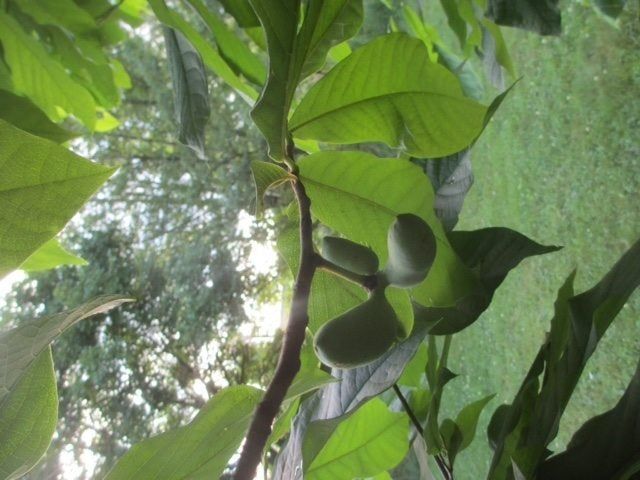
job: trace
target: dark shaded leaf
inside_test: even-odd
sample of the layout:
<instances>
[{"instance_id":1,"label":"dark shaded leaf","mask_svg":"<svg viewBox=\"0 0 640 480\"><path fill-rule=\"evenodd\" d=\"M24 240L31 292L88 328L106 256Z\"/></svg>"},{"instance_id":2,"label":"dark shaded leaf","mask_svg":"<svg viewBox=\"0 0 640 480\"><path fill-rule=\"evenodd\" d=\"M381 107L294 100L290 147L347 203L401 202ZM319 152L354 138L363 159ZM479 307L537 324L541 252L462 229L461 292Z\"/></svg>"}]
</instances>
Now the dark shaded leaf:
<instances>
[{"instance_id":1,"label":"dark shaded leaf","mask_svg":"<svg viewBox=\"0 0 640 480\"><path fill-rule=\"evenodd\" d=\"M543 35L559 35L561 32L561 16L558 5L560 0L489 0L486 16L499 25L525 29Z\"/></svg>"},{"instance_id":2,"label":"dark shaded leaf","mask_svg":"<svg viewBox=\"0 0 640 480\"><path fill-rule=\"evenodd\" d=\"M474 177L472 170L470 149L439 159L427 160L424 164L425 171L429 178L434 189L435 195L434 208L446 231L451 231L457 223L463 204L466 195L473 185Z\"/></svg>"},{"instance_id":3,"label":"dark shaded leaf","mask_svg":"<svg viewBox=\"0 0 640 480\"><path fill-rule=\"evenodd\" d=\"M540 467L537 473L540 478L546 480L584 480L617 479L640 459L640 364L624 394L614 408L587 421L574 435L565 451L546 460Z\"/></svg>"},{"instance_id":4,"label":"dark shaded leaf","mask_svg":"<svg viewBox=\"0 0 640 480\"><path fill-rule=\"evenodd\" d=\"M0 90L0 117L15 126L34 135L48 139L57 143L62 143L78 136L78 134L73 132L68 131L60 127L51 121L42 110L41 110L27 98L19 96L5 90Z\"/></svg>"},{"instance_id":5,"label":"dark shaded leaf","mask_svg":"<svg viewBox=\"0 0 640 480\"><path fill-rule=\"evenodd\" d=\"M174 29L166 27L164 29L165 42L173 86L176 115L179 129L179 141L188 146L201 158L205 158L205 127L210 115L208 87L204 65L199 54L182 33Z\"/></svg>"},{"instance_id":6,"label":"dark shaded leaf","mask_svg":"<svg viewBox=\"0 0 640 480\"><path fill-rule=\"evenodd\" d=\"M530 478L538 466L549 454L547 447L557 434L560 420L587 361L595 350L600 340L633 291L640 285L640 240L627 251L600 282L591 289L576 296L572 296L573 273L559 292L551 328L547 341L541 348L513 403L501 422L500 434L496 437L496 449L490 472L490 479L506 479L513 459L526 478ZM586 431L599 427L603 417L599 417ZM605 421L619 414L606 414ZM624 411L627 401L623 401L620 408ZM638 434L637 426L631 430ZM633 459L622 454L621 458ZM575 446L584 440L576 440ZM638 388L634 382L632 389Z\"/></svg>"},{"instance_id":7,"label":"dark shaded leaf","mask_svg":"<svg viewBox=\"0 0 640 480\"><path fill-rule=\"evenodd\" d=\"M622 12L626 4L626 0L594 0L594 3L599 10L606 15L613 18L617 18Z\"/></svg>"},{"instance_id":8,"label":"dark shaded leaf","mask_svg":"<svg viewBox=\"0 0 640 480\"><path fill-rule=\"evenodd\" d=\"M429 334L442 335L455 333L472 324L489 305L495 291L505 279L508 273L527 257L549 253L556 251L561 247L540 245L520 233L506 228L494 227L473 231L454 231L449 234L449 239L454 250L477 279L479 287L474 292L459 300L454 307L426 307L414 304L416 318L427 323L430 327Z\"/></svg>"}]
</instances>

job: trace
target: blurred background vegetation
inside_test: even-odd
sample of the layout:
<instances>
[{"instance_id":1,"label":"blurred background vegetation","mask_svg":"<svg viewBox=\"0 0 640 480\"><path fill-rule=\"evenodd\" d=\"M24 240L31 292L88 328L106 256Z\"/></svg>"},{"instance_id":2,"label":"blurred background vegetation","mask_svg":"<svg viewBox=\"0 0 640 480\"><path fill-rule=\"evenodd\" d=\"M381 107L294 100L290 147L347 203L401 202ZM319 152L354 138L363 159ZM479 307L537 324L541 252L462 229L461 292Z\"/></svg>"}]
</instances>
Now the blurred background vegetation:
<instances>
[{"instance_id":1,"label":"blurred background vegetation","mask_svg":"<svg viewBox=\"0 0 640 480\"><path fill-rule=\"evenodd\" d=\"M101 293L126 292L141 300L102 321L83 322L62 336L53 348L61 398L59 431L45 459L29 478L89 478L107 469L132 443L184 422L217 390L232 383L264 384L274 366L278 343L271 338L281 316L278 308L270 308L269 328L265 328L263 304L279 305L288 288L283 266L271 262L269 232L278 221L277 208L260 221L252 221L254 194L248 164L262 158L266 146L248 118L248 107L226 87L210 79L212 117L207 132L207 161L203 161L177 142L168 69L159 26L151 19L115 51L134 81L116 115L124 121L118 129L75 144L76 149L103 163L122 165L119 172L66 230L65 245L90 262L87 267L67 267L31 276L15 287L2 311L4 323L58 311ZM572 269L578 266L578 291L597 281L640 233L640 5L631 1L615 25L584 2L565 0L562 4L563 34L559 37L542 37L519 30L503 29L515 68L522 77L474 149L473 165L476 182L466 200L458 230L507 225L542 243L564 245L562 252L529 260L512 272L481 319L454 339L450 368L461 375L444 391L443 414L455 414L463 405L493 392L499 393L481 419L480 432L485 431L491 409L512 398L549 327L555 292ZM640 355L640 298L636 295L618 318L594 356L565 415L557 447L567 441L574 430L588 418L612 406L621 395ZM473 480L483 477L491 457L483 434L459 457L456 479ZM368 23L354 44L383 32L401 2L387 2L393 9L368 0ZM436 27L449 45L456 45L438 2L424 2L425 19ZM488 100L499 92L486 80L483 99ZM469 63L480 73L484 65L474 57ZM273 196L268 203L281 206L287 200Z\"/></svg>"}]
</instances>

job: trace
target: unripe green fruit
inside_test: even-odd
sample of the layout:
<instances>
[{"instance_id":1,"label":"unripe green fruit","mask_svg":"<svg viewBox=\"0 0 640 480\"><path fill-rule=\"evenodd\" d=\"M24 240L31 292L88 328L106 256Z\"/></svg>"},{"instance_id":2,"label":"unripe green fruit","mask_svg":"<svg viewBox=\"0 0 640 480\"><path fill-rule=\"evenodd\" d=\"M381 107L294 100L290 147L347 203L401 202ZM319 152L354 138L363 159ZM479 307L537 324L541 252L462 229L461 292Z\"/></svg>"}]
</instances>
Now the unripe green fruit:
<instances>
[{"instance_id":1,"label":"unripe green fruit","mask_svg":"<svg viewBox=\"0 0 640 480\"><path fill-rule=\"evenodd\" d=\"M379 261L377 255L369 248L344 238L334 237L328 236L323 238L322 254L324 258L345 269L360 275L373 275L378 271L379 265Z\"/></svg>"},{"instance_id":2,"label":"unripe green fruit","mask_svg":"<svg viewBox=\"0 0 640 480\"><path fill-rule=\"evenodd\" d=\"M352 368L372 362L385 353L395 341L399 322L393 309L385 297L384 289L380 289L373 292L368 300L323 325L314 336L314 346L319 359L324 363L332 367L341 368Z\"/></svg>"},{"instance_id":3,"label":"unripe green fruit","mask_svg":"<svg viewBox=\"0 0 640 480\"><path fill-rule=\"evenodd\" d=\"M424 220L414 214L400 214L389 228L387 241L388 245L389 259L385 270L385 274L390 284L406 288L414 286L422 282L426 277L436 256L436 239L431 229Z\"/></svg>"}]
</instances>

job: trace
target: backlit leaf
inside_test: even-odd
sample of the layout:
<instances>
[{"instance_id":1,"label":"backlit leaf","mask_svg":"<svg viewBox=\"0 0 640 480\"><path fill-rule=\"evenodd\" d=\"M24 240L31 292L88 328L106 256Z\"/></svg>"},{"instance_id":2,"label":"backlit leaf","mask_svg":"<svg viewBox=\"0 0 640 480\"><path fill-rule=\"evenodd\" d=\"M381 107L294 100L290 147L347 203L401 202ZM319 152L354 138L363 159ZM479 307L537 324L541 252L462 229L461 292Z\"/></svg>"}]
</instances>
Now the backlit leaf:
<instances>
[{"instance_id":1,"label":"backlit leaf","mask_svg":"<svg viewBox=\"0 0 640 480\"><path fill-rule=\"evenodd\" d=\"M422 157L440 157L460 151L469 145L480 133L487 108L465 97L455 76L441 66L430 62L427 49L421 41L402 34L390 34L377 39L354 52L330 71L326 76L312 87L296 109L290 121L291 132L297 137L335 143L383 142L392 147L402 147L411 155Z\"/></svg>"},{"instance_id":2,"label":"backlit leaf","mask_svg":"<svg viewBox=\"0 0 640 480\"><path fill-rule=\"evenodd\" d=\"M111 176L115 169L95 164L84 159L51 142L24 132L0 120L0 278L18 267L43 244L57 234L103 182Z\"/></svg>"}]
</instances>

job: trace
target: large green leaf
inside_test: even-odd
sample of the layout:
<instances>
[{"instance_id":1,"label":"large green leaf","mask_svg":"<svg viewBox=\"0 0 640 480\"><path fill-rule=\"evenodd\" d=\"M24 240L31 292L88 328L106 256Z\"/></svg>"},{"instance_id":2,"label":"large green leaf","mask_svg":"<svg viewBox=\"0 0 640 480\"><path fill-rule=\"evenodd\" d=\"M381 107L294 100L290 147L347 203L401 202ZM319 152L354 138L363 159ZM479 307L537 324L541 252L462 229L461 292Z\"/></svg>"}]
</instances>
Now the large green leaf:
<instances>
[{"instance_id":1,"label":"large green leaf","mask_svg":"<svg viewBox=\"0 0 640 480\"><path fill-rule=\"evenodd\" d=\"M56 235L102 183L112 175L115 169L94 164L51 142L24 132L0 120L0 278L19 266L44 243Z\"/></svg>"},{"instance_id":2,"label":"large green leaf","mask_svg":"<svg viewBox=\"0 0 640 480\"><path fill-rule=\"evenodd\" d=\"M30 272L49 270L64 265L76 265L83 266L88 264L85 260L69 252L62 247L58 240L54 238L45 243L24 262L19 268L25 271Z\"/></svg>"},{"instance_id":3,"label":"large green leaf","mask_svg":"<svg viewBox=\"0 0 640 480\"><path fill-rule=\"evenodd\" d=\"M392 468L401 462L408 450L409 419L404 413L392 413L381 399L373 399L351 413L341 417L313 422L308 426L303 445L305 480L329 480L373 476Z\"/></svg>"},{"instance_id":4,"label":"large green leaf","mask_svg":"<svg viewBox=\"0 0 640 480\"><path fill-rule=\"evenodd\" d=\"M531 256L540 255L557 251L560 247L540 245L522 234L506 228L494 227L473 231L454 231L449 234L449 240L454 250L468 268L476 280L476 289L457 301L454 307L432 307L414 306L416 318L429 324L431 334L446 335L455 333L472 324L488 308L494 293L504 280L509 272L523 260Z\"/></svg>"},{"instance_id":5,"label":"large green leaf","mask_svg":"<svg viewBox=\"0 0 640 480\"><path fill-rule=\"evenodd\" d=\"M196 50L180 32L170 28L164 28L164 35L168 61L169 61L174 93L174 99L177 121L179 129L179 141L188 146L202 159L206 158L205 149L205 127L210 115L209 96L206 74L202 59Z\"/></svg>"},{"instance_id":6,"label":"large green leaf","mask_svg":"<svg viewBox=\"0 0 640 480\"><path fill-rule=\"evenodd\" d=\"M354 241L372 247L383 266L387 259L387 236L388 228L398 214L412 213L424 219L432 229L437 241L437 252L435 261L425 281L412 291L414 299L426 305L450 305L474 288L476 282L451 248L440 223L436 217L433 208L433 191L427 178L417 166L408 161L397 159L383 159L364 152L319 152L299 160L300 174L312 204L312 212L320 221Z\"/></svg>"},{"instance_id":7,"label":"large green leaf","mask_svg":"<svg viewBox=\"0 0 640 480\"><path fill-rule=\"evenodd\" d=\"M542 463L537 473L538 477L545 480L589 480L610 479L623 480L623 472L627 472L632 467L638 468L637 463L640 457L640 364L626 391L614 408L589 420L575 433L566 450Z\"/></svg>"},{"instance_id":8,"label":"large green leaf","mask_svg":"<svg viewBox=\"0 0 640 480\"><path fill-rule=\"evenodd\" d=\"M21 477L33 467L47 450L56 427L58 412L58 401L56 383L50 347L39 353L14 386L11 392L0 401L0 479L16 479Z\"/></svg>"},{"instance_id":9,"label":"large green leaf","mask_svg":"<svg viewBox=\"0 0 640 480\"><path fill-rule=\"evenodd\" d=\"M17 93L24 93L53 120L59 120L63 117L59 109L74 115L88 127L92 129L96 121L96 107L92 96L85 88L73 80L59 63L55 61L45 49L43 45L32 36L23 31L18 22L6 13L0 12L0 40L4 51L5 59L11 70L14 89Z\"/></svg>"},{"instance_id":10,"label":"large green leaf","mask_svg":"<svg viewBox=\"0 0 640 480\"><path fill-rule=\"evenodd\" d=\"M422 157L441 157L455 153L469 146L481 131L487 108L464 96L457 78L443 67L430 61L427 49L421 41L402 34L391 34L379 38L355 51L335 67L306 94L295 111L290 122L291 131L296 137L334 143L383 142L393 147L403 147L412 155Z\"/></svg>"},{"instance_id":11,"label":"large green leaf","mask_svg":"<svg viewBox=\"0 0 640 480\"><path fill-rule=\"evenodd\" d=\"M257 96L257 92L239 77L235 73L216 50L199 34L197 30L175 12L168 8L164 0L149 0L150 5L159 21L165 25L181 32L199 53L202 57L204 64L230 86L243 96L244 99L251 103Z\"/></svg>"},{"instance_id":12,"label":"large green leaf","mask_svg":"<svg viewBox=\"0 0 640 480\"><path fill-rule=\"evenodd\" d=\"M514 460L525 478L531 478L539 465L548 456L547 447L557 434L560 420L587 361L593 353L602 337L631 294L640 284L640 241L637 241L620 259L601 281L591 289L576 296L572 296L573 273L559 292L550 332L511 406L499 410L501 419L493 422L493 441L496 448L490 471L490 479L508 479Z\"/></svg>"},{"instance_id":13,"label":"large green leaf","mask_svg":"<svg viewBox=\"0 0 640 480\"><path fill-rule=\"evenodd\" d=\"M521 28L543 35L559 35L561 32L561 16L558 5L560 0L489 0L486 16L499 25Z\"/></svg>"},{"instance_id":14,"label":"large green leaf","mask_svg":"<svg viewBox=\"0 0 640 480\"><path fill-rule=\"evenodd\" d=\"M239 447L246 432L254 410L264 393L259 389L247 386L232 386L220 391L206 404L189 424L149 439L135 445L121 458L107 475L105 480L155 480L218 479L223 472L230 458Z\"/></svg>"},{"instance_id":15,"label":"large green leaf","mask_svg":"<svg viewBox=\"0 0 640 480\"><path fill-rule=\"evenodd\" d=\"M5 90L0 90L0 118L17 127L34 135L42 137L58 143L62 143L75 137L79 134L65 130L54 123L47 117L45 113L33 104L29 99L14 94Z\"/></svg>"},{"instance_id":16,"label":"large green leaf","mask_svg":"<svg viewBox=\"0 0 640 480\"><path fill-rule=\"evenodd\" d=\"M116 295L109 295L96 298L72 310L22 323L17 327L0 334L0 404L14 389L16 385L39 354L48 347L51 342L66 330L76 323L91 316L106 312L122 304L132 300Z\"/></svg>"},{"instance_id":17,"label":"large green leaf","mask_svg":"<svg viewBox=\"0 0 640 480\"><path fill-rule=\"evenodd\" d=\"M266 77L266 69L260 58L251 51L247 44L240 39L221 19L206 6L202 0L188 0L188 2L198 13L207 25L213 34L220 53L230 66L243 75L249 80L257 84L262 85Z\"/></svg>"}]
</instances>

